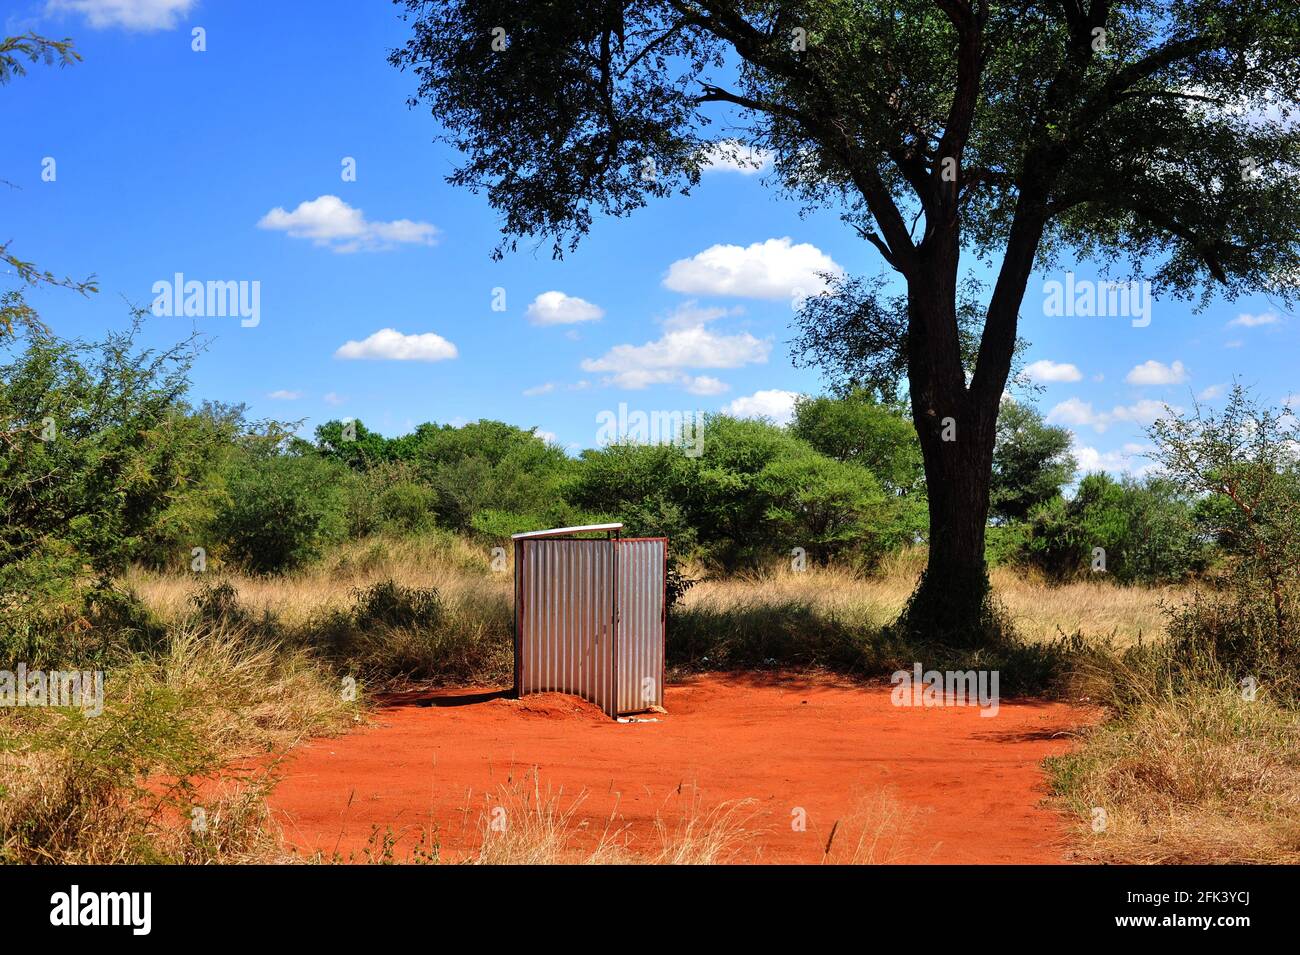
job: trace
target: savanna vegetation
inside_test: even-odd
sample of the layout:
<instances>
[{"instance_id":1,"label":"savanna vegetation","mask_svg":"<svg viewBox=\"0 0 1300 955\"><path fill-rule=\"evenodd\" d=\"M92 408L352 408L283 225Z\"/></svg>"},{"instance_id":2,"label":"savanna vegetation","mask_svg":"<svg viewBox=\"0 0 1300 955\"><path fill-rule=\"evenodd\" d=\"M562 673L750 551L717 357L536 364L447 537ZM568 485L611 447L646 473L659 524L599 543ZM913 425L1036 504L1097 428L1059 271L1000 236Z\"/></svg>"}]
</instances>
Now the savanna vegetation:
<instances>
[{"instance_id":1,"label":"savanna vegetation","mask_svg":"<svg viewBox=\"0 0 1300 955\"><path fill-rule=\"evenodd\" d=\"M1066 437L1025 402L1008 409L998 449L987 555L1008 637L967 651L895 627L926 561L925 479L909 417L860 391L800 400L790 424L710 417L699 457L682 446L619 444L569 455L526 430L498 422L425 426L391 439L352 421L326 422L305 438L290 423L250 420L243 408L191 403L186 382L195 342L159 353L141 349L130 331L98 343L68 342L37 328L11 336L0 375L3 500L0 649L4 660L34 668L97 668L108 672L105 723L70 709L6 709L0 716L4 781L0 828L8 860L241 859L275 854L260 801L279 754L305 736L342 732L362 718L368 692L414 682L505 684L512 668L509 570L492 556L516 529L616 519L632 533L670 535L680 595L671 613L669 655L673 669L823 668L871 681L920 659L937 668L999 668L1004 692L1084 698L1108 706L1114 716L1054 768L1062 800L1090 824L1095 807L1110 812L1108 833L1084 839L1098 858L1291 858L1290 830L1273 825L1294 796L1297 607L1295 419L1235 388L1222 412L1163 418L1151 431L1155 469L1140 478L1078 473ZM215 796L193 782L248 754L271 754L265 774ZM226 827L220 837L182 825L197 808ZM1235 759L1267 747L1265 776ZM1195 840L1216 819L1213 843Z\"/></svg>"},{"instance_id":2,"label":"savanna vegetation","mask_svg":"<svg viewBox=\"0 0 1300 955\"><path fill-rule=\"evenodd\" d=\"M395 53L468 161L452 180L486 187L513 240L537 234L568 250L600 213L619 215L698 180L706 144L699 108L721 102L751 116L745 144L774 152L780 185L814 205L835 206L902 278L906 294L890 299L883 283L846 277L802 311L800 354L826 371L831 393L801 400L789 425L712 415L698 457L675 445L615 444L572 455L509 423L427 424L393 438L346 420L304 429L192 397L188 378L201 341L153 352L130 329L92 343L49 331L23 294L34 285L94 294L94 280L61 279L0 246L17 282L0 309L0 673L74 668L106 673L103 714L66 706L0 707L0 862L240 861L283 857L263 804L279 756L303 738L347 731L374 690L412 683L502 683L510 671L510 587L493 553L516 530L610 519L672 539L675 584L667 647L672 668L826 668L870 682L916 660L937 668L998 668L1005 693L1087 698L1107 717L1051 767L1058 804L1079 819L1081 856L1106 861L1293 861L1300 857L1297 653L1300 648L1300 438L1295 417L1236 387L1221 410L1168 415L1151 428L1152 469L1140 476L1080 475L1067 438L1024 400L1003 397L1016 360L1018 311L1030 271L1069 248L1110 261L1126 252L1176 293L1256 290L1298 264L1290 181L1238 175L1243 148L1266 163L1293 164L1300 139L1280 123L1246 127L1243 110L1190 107L1180 93L1189 83L1228 104L1296 88L1296 21L1267 3L1065 4L1027 19L1019 8L967 3L615 4L605 19L507 0L411 3L412 43ZM518 844L484 843L482 862L559 858L566 811L537 788L515 792L529 820ZM650 861L721 861L734 846L741 807L712 808L690 815ZM72 44L29 35L0 42L0 85L41 61L75 63ZM990 295L960 276L967 245L999 262ZM713 85L707 70L738 61L740 88ZM499 22L525 25L503 52L487 46ZM242 756L257 768L232 780L220 771Z\"/></svg>"}]
</instances>

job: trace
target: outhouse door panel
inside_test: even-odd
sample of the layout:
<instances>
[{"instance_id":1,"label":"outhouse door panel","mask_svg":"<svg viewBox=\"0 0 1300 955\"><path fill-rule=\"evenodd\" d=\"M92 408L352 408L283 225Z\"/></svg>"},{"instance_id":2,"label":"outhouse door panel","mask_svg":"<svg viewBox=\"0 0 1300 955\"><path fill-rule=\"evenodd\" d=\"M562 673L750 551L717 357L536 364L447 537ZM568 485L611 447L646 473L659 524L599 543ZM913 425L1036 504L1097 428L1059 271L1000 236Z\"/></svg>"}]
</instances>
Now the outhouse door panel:
<instances>
[{"instance_id":1,"label":"outhouse door panel","mask_svg":"<svg viewBox=\"0 0 1300 955\"><path fill-rule=\"evenodd\" d=\"M616 540L619 613L616 668L618 713L642 712L663 704L664 662L666 626L665 600L666 540L658 538Z\"/></svg>"},{"instance_id":2,"label":"outhouse door panel","mask_svg":"<svg viewBox=\"0 0 1300 955\"><path fill-rule=\"evenodd\" d=\"M612 717L616 715L615 688L613 675L615 555L611 542L602 540L538 540L522 540L519 556L523 563L517 595L519 611L518 684L520 695L549 691L570 693L591 701Z\"/></svg>"}]
</instances>

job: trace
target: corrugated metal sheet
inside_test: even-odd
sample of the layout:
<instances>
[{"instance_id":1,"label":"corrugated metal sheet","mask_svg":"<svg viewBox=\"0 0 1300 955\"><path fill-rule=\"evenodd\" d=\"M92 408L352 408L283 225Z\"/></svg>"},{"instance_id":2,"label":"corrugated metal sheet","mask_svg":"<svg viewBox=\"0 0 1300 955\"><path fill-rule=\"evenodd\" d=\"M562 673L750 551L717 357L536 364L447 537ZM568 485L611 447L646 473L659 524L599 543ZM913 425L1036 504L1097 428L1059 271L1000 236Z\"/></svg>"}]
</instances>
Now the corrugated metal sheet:
<instances>
[{"instance_id":1,"label":"corrugated metal sheet","mask_svg":"<svg viewBox=\"0 0 1300 955\"><path fill-rule=\"evenodd\" d=\"M616 715L613 647L615 562L617 556L611 541L535 539L517 542L516 591L517 646L516 651L516 684L520 694L551 691L571 693L590 700L611 716Z\"/></svg>"},{"instance_id":2,"label":"corrugated metal sheet","mask_svg":"<svg viewBox=\"0 0 1300 955\"><path fill-rule=\"evenodd\" d=\"M619 622L617 646L617 707L619 713L632 713L663 705L665 630L665 575L666 541L662 539L626 539L613 542L618 551L618 588Z\"/></svg>"},{"instance_id":3,"label":"corrugated metal sheet","mask_svg":"<svg viewBox=\"0 0 1300 955\"><path fill-rule=\"evenodd\" d=\"M663 705L666 539L591 540L517 537L515 541L515 684L519 695L551 691L571 693L592 701L611 717Z\"/></svg>"}]
</instances>

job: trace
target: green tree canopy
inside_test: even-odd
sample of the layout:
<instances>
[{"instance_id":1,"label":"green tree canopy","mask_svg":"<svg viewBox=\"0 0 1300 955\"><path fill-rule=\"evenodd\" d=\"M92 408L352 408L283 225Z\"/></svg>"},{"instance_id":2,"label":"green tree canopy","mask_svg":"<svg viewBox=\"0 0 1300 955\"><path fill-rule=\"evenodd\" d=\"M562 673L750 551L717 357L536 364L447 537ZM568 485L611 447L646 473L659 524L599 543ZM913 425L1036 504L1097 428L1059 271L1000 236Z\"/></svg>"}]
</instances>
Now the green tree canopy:
<instances>
[{"instance_id":1,"label":"green tree canopy","mask_svg":"<svg viewBox=\"0 0 1300 955\"><path fill-rule=\"evenodd\" d=\"M991 495L991 511L1003 520L1024 520L1035 506L1059 496L1062 488L1073 481L1078 463L1070 452L1072 437L1068 429L1045 424L1040 413L1030 405L1010 401L1005 403L999 416L997 440L994 450Z\"/></svg>"},{"instance_id":2,"label":"green tree canopy","mask_svg":"<svg viewBox=\"0 0 1300 955\"><path fill-rule=\"evenodd\" d=\"M913 416L925 463L930 525L929 566L905 617L908 628L947 642L988 640L984 548L997 415L1014 360L1019 312L1031 271L1072 251L1154 281L1165 295L1189 297L1270 289L1294 301L1300 269L1300 209L1293 192L1300 161L1300 17L1272 0L1070 0L1039 6L981 0L612 0L593 7L533 0L400 0L410 19L410 36L390 60L416 77L412 104L427 104L464 159L449 181L484 192L504 224L500 254L525 236L550 242L557 256L572 248L600 215L619 215L697 184L717 140L708 127L723 118L731 140L774 157L773 185L813 207L834 209L897 272L906 290L906 310L857 295L838 315L865 307L903 327L884 368L906 368ZM974 364L968 360L959 295L967 252L985 259L996 277L979 307Z\"/></svg>"},{"instance_id":3,"label":"green tree canopy","mask_svg":"<svg viewBox=\"0 0 1300 955\"><path fill-rule=\"evenodd\" d=\"M797 398L790 431L822 454L839 461L856 463L869 470L882 487L896 495L920 490L923 480L923 470L920 448L910 416L899 403L880 403L867 390L857 390L841 398L827 396Z\"/></svg>"}]
</instances>

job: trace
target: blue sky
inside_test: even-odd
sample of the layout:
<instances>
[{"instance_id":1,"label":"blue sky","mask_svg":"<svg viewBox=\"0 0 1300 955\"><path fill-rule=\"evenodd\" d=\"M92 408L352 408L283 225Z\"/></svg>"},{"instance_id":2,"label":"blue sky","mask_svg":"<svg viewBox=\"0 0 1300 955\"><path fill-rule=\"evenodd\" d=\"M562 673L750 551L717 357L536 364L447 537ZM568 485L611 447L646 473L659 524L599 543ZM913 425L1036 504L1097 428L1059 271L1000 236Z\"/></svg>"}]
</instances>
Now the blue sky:
<instances>
[{"instance_id":1,"label":"blue sky","mask_svg":"<svg viewBox=\"0 0 1300 955\"><path fill-rule=\"evenodd\" d=\"M85 61L65 69L39 67L0 90L5 117L0 176L17 186L2 193L3 236L16 254L63 275L97 274L102 291L87 301L60 289L29 296L55 331L89 337L125 325L128 302L150 306L156 283L182 273L187 280L260 283L259 322L244 328L238 317L153 317L145 330L149 344L169 344L196 327L214 339L194 371L194 396L248 404L254 415L306 420L306 430L330 418L355 417L391 436L425 420L458 423L486 416L538 429L570 449L593 446L604 410L722 410L783 416L794 394L822 391L818 374L791 365L792 299L828 267L871 274L882 268L878 254L828 211L805 216L765 186L763 173L716 168L690 197L658 202L625 220L598 220L577 252L556 263L545 246L491 261L498 223L483 199L443 182L456 161L428 114L405 106L414 81L385 62L405 32L392 4L321 0L304 17L299 4L208 0L6 0L4 30L73 38ZM1235 375L1272 402L1296 392L1296 322L1265 297L1216 302L1201 314L1156 292L1149 325L1136 328L1128 318L1044 315L1044 281L1063 281L1069 262L1031 281L1022 311L1030 369L1046 388L1034 400L1052 420L1075 431L1077 456L1085 467L1142 468L1143 427L1165 402L1187 409L1198 394L1211 404ZM205 32L206 51L191 50L195 27ZM355 182L343 178L346 157L355 159Z\"/></svg>"}]
</instances>

